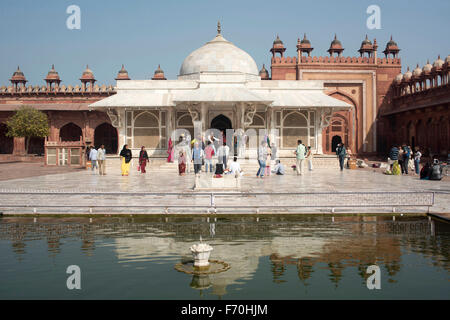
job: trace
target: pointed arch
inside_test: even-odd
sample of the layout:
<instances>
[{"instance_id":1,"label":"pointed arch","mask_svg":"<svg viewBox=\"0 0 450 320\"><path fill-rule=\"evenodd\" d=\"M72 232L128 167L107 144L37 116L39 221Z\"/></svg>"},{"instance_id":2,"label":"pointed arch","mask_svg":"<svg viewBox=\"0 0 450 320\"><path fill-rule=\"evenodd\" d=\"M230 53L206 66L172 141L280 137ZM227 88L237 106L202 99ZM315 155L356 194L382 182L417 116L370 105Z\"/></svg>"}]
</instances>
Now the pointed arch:
<instances>
[{"instance_id":1,"label":"pointed arch","mask_svg":"<svg viewBox=\"0 0 450 320\"><path fill-rule=\"evenodd\" d=\"M111 154L116 154L118 151L118 134L117 129L113 127L110 123L104 122L96 127L94 133L94 144L97 148L104 144L106 151L106 153Z\"/></svg>"},{"instance_id":2,"label":"pointed arch","mask_svg":"<svg viewBox=\"0 0 450 320\"><path fill-rule=\"evenodd\" d=\"M330 96L345 102L352 106L351 110L334 112L329 126L322 131L322 142L324 153L333 154L336 152L332 150L333 140L332 142L333 137L337 135L341 137L343 143L347 145L351 150L353 152L358 152L362 146L360 146L360 138L358 135L358 129L359 115L360 111L356 102L353 97L346 93L339 90L335 90L326 93ZM333 123L335 123L334 129L333 127ZM339 131L337 130L340 125Z\"/></svg>"},{"instance_id":3,"label":"pointed arch","mask_svg":"<svg viewBox=\"0 0 450 320\"><path fill-rule=\"evenodd\" d=\"M62 142L63 141L78 141L81 139L79 138L83 136L82 130L79 126L72 122L69 122L60 128L59 132L59 136Z\"/></svg>"}]
</instances>

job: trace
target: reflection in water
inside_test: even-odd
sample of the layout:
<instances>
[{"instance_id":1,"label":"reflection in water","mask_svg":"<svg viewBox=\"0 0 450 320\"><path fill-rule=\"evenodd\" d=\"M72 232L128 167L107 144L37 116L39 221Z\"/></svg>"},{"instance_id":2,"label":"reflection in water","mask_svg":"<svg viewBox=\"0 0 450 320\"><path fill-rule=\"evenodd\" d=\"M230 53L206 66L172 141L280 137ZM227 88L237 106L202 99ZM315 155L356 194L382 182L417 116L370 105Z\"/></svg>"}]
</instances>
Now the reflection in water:
<instances>
[{"instance_id":1,"label":"reflection in water","mask_svg":"<svg viewBox=\"0 0 450 320\"><path fill-rule=\"evenodd\" d=\"M0 220L0 242L8 241L18 261L29 253L27 242L46 239L48 255L55 256L65 251L66 240L77 241L84 256L95 258L98 250L112 246L117 263L127 266L134 263L163 264L173 266L189 253L189 247L196 242L200 235L205 238L209 236L208 243L214 247L212 258L222 260L231 265L231 269L223 273L207 275L193 275L189 286L202 294L205 290L218 297L227 295L227 287L234 285L241 286L254 278L259 269L269 268L272 275L272 283L281 284L292 281L290 274L294 271L298 280L305 286L311 286L315 281L315 274L326 268L328 282L337 289L347 276L344 270L349 269L364 285L368 275L366 271L368 266L376 264L385 269L389 283L395 283L404 267L402 260L404 254L413 253L431 259L434 267L450 272L449 259L449 226L423 217L399 217L394 221L389 217L362 216L308 217L267 216L256 218L248 217L219 217L212 220L202 217L94 218L92 222L84 218L39 218L35 224L29 218L4 218ZM260 265L265 257L270 265Z\"/></svg>"}]
</instances>

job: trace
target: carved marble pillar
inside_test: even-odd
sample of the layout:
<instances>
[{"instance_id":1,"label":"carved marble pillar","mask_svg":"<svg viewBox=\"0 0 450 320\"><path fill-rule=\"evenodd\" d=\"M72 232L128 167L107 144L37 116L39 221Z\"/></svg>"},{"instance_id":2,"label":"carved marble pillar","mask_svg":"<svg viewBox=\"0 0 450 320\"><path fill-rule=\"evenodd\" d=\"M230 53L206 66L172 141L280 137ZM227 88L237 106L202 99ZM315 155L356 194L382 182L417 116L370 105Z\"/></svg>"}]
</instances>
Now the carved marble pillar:
<instances>
[{"instance_id":1,"label":"carved marble pillar","mask_svg":"<svg viewBox=\"0 0 450 320\"><path fill-rule=\"evenodd\" d=\"M176 121L175 116L176 118L175 112L175 108L173 107L169 107L167 110L167 117L166 121L167 125L167 131L166 133L167 139L172 138L173 131L175 130Z\"/></svg>"},{"instance_id":2,"label":"carved marble pillar","mask_svg":"<svg viewBox=\"0 0 450 320\"><path fill-rule=\"evenodd\" d=\"M330 123L333 113L333 109L331 108L320 108L320 110L318 113L319 116L315 118L317 123L316 127L318 131L317 136L317 153L319 154L323 154L322 138L322 134L323 130L324 129L330 125Z\"/></svg>"},{"instance_id":3,"label":"carved marble pillar","mask_svg":"<svg viewBox=\"0 0 450 320\"><path fill-rule=\"evenodd\" d=\"M204 134L204 129L205 131L208 127L209 129L209 124L207 122L207 108L205 103L203 101L200 105L201 114L202 130L202 134Z\"/></svg>"},{"instance_id":4,"label":"carved marble pillar","mask_svg":"<svg viewBox=\"0 0 450 320\"><path fill-rule=\"evenodd\" d=\"M200 112L197 106L199 105L195 104L191 104L187 106L187 107L193 123L194 127L194 137L190 137L192 138L196 138L198 134L202 134L203 130L203 120L204 118L200 109Z\"/></svg>"}]
</instances>

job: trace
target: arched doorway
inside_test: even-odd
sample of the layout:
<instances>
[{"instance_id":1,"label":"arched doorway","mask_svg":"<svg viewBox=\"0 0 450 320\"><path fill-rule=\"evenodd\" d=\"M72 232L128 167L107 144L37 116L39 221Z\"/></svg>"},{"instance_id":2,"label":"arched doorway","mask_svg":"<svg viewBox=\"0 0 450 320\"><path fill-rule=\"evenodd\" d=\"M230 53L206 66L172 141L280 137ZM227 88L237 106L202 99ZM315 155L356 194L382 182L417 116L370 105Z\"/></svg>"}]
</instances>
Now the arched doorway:
<instances>
[{"instance_id":1,"label":"arched doorway","mask_svg":"<svg viewBox=\"0 0 450 320\"><path fill-rule=\"evenodd\" d=\"M31 137L30 142L29 140L28 153L31 154L44 155L44 148L45 138L39 137Z\"/></svg>"},{"instance_id":2,"label":"arched doorway","mask_svg":"<svg viewBox=\"0 0 450 320\"><path fill-rule=\"evenodd\" d=\"M338 146L338 144L342 143L342 137L338 135L336 135L332 137L332 141L331 144L332 146L331 151L336 151L336 150Z\"/></svg>"},{"instance_id":3,"label":"arched doorway","mask_svg":"<svg viewBox=\"0 0 450 320\"><path fill-rule=\"evenodd\" d=\"M67 124L60 128L60 132L59 135L61 140L64 141L79 141L81 136L82 136L82 131L80 127L75 124L71 122Z\"/></svg>"},{"instance_id":4,"label":"arched doorway","mask_svg":"<svg viewBox=\"0 0 450 320\"><path fill-rule=\"evenodd\" d=\"M112 125L108 123L104 123L96 127L94 134L94 145L99 148L103 144L105 147L107 153L117 154L118 145L118 138L117 129L112 126Z\"/></svg>"},{"instance_id":5,"label":"arched doorway","mask_svg":"<svg viewBox=\"0 0 450 320\"><path fill-rule=\"evenodd\" d=\"M348 119L346 116L339 113L335 113L332 118L331 123L325 130L325 153L329 154L333 154L336 152L336 148L338 143L344 143L349 149L349 136Z\"/></svg>"},{"instance_id":6,"label":"arched doorway","mask_svg":"<svg viewBox=\"0 0 450 320\"><path fill-rule=\"evenodd\" d=\"M231 120L227 117L221 114L217 116L211 121L211 128L217 129L221 131L223 131L227 129L232 129L232 124Z\"/></svg>"},{"instance_id":7,"label":"arched doorway","mask_svg":"<svg viewBox=\"0 0 450 320\"><path fill-rule=\"evenodd\" d=\"M12 154L14 146L13 139L12 137L7 137L6 135L7 131L7 127L6 124L0 123L0 154Z\"/></svg>"}]
</instances>

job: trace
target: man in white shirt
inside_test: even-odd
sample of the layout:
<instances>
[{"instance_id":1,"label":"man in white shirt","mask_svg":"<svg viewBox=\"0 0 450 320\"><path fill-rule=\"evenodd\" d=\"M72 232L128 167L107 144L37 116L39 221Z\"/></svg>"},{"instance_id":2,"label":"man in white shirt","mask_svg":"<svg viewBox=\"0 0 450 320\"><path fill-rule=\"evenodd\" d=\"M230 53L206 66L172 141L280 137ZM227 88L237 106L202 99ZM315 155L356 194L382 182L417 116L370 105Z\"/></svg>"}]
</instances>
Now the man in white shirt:
<instances>
[{"instance_id":1,"label":"man in white shirt","mask_svg":"<svg viewBox=\"0 0 450 320\"><path fill-rule=\"evenodd\" d=\"M237 178L241 177L242 173L242 171L240 165L237 161L237 157L234 157L233 161L230 165L230 166L229 170L231 174L235 176L235 178Z\"/></svg>"},{"instance_id":2,"label":"man in white shirt","mask_svg":"<svg viewBox=\"0 0 450 320\"><path fill-rule=\"evenodd\" d=\"M90 161L91 159L92 167L91 165L93 173L95 173L94 171L94 167L97 168L98 168L97 163L97 159L98 153L94 146L93 148L92 146L89 156Z\"/></svg>"},{"instance_id":3,"label":"man in white shirt","mask_svg":"<svg viewBox=\"0 0 450 320\"><path fill-rule=\"evenodd\" d=\"M281 163L279 159L277 161L276 159L276 164L272 172L278 175L284 175L285 173L285 169L283 165Z\"/></svg>"},{"instance_id":4,"label":"man in white shirt","mask_svg":"<svg viewBox=\"0 0 450 320\"><path fill-rule=\"evenodd\" d=\"M106 151L104 147L104 145L101 145L99 149L97 150L97 154L99 173L101 175L106 175L105 171L106 163L105 164L106 158Z\"/></svg>"},{"instance_id":5,"label":"man in white shirt","mask_svg":"<svg viewBox=\"0 0 450 320\"><path fill-rule=\"evenodd\" d=\"M226 142L223 142L223 145L218 148L218 153L219 163L222 162L225 170L227 167L227 160L229 156L229 151L230 149Z\"/></svg>"}]
</instances>

